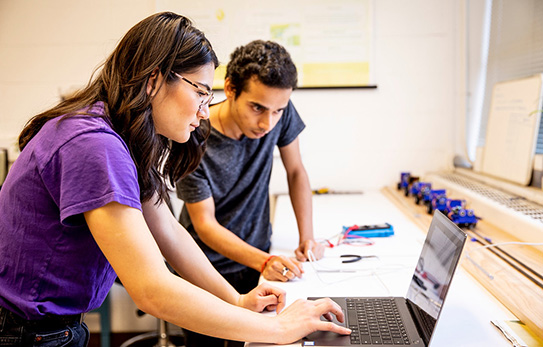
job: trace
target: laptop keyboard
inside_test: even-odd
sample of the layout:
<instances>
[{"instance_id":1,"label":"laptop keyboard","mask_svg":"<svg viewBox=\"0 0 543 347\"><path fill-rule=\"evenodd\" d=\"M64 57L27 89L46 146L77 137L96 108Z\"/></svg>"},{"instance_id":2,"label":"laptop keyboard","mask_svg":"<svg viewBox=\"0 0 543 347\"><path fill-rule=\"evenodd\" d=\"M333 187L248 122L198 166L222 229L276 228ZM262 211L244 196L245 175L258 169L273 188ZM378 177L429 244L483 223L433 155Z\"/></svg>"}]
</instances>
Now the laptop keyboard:
<instances>
[{"instance_id":1,"label":"laptop keyboard","mask_svg":"<svg viewBox=\"0 0 543 347\"><path fill-rule=\"evenodd\" d=\"M425 341L429 341L432 333L434 329L436 323L436 319L431 316L418 306L409 300L406 300L407 306L411 313L416 319L418 323L419 331L422 335Z\"/></svg>"},{"instance_id":2,"label":"laptop keyboard","mask_svg":"<svg viewBox=\"0 0 543 347\"><path fill-rule=\"evenodd\" d=\"M351 344L368 345L382 345L386 344L395 345L409 345L410 343L397 306L393 298L349 298L346 302L349 327L352 331L351 338Z\"/></svg>"}]
</instances>

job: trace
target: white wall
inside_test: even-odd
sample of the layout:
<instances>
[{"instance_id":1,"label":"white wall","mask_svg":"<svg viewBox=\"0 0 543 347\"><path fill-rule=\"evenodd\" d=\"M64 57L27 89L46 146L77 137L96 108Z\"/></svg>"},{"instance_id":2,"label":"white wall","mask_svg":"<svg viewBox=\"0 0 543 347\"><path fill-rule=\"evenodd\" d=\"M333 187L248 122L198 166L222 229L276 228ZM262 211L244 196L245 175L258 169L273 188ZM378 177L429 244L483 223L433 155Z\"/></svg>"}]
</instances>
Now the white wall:
<instances>
[{"instance_id":1,"label":"white wall","mask_svg":"<svg viewBox=\"0 0 543 347\"><path fill-rule=\"evenodd\" d=\"M22 0L0 0L0 125L0 146L9 146L11 150L19 132L30 117L56 103L60 94L81 86L87 83L93 71L105 58L125 32L134 24L154 11L154 1L105 0L87 1L53 0L44 1Z\"/></svg>"},{"instance_id":2,"label":"white wall","mask_svg":"<svg viewBox=\"0 0 543 347\"><path fill-rule=\"evenodd\" d=\"M451 166L459 130L463 121L463 105L459 102L463 75L457 61L458 49L459 5L457 1L411 0L376 0L375 5L375 56L377 89L303 90L295 91L292 99L308 126L301 137L304 161L313 187L328 187L338 190L369 189L389 185L398 180L400 171L408 171L420 175L428 171L440 170ZM273 175L273 187L279 191L287 191L281 172Z\"/></svg>"},{"instance_id":3,"label":"white wall","mask_svg":"<svg viewBox=\"0 0 543 347\"><path fill-rule=\"evenodd\" d=\"M398 180L400 171L408 170L417 175L451 167L453 155L463 148L464 97L463 24L463 0L375 0L375 60L377 89L296 90L292 98L307 126L301 137L302 154L313 187L328 187L338 190L367 190L393 184ZM56 0L41 1L29 0L0 0L0 146L13 146L18 133L30 116L56 103L59 94L86 83L95 67L102 62L121 36L135 23L155 11L155 1L106 0L90 1ZM127 297L115 294L114 311L114 331L129 331L135 319L134 307L126 308ZM287 191L279 160L272 176L272 192ZM137 329L155 329L154 320L150 326Z\"/></svg>"}]
</instances>

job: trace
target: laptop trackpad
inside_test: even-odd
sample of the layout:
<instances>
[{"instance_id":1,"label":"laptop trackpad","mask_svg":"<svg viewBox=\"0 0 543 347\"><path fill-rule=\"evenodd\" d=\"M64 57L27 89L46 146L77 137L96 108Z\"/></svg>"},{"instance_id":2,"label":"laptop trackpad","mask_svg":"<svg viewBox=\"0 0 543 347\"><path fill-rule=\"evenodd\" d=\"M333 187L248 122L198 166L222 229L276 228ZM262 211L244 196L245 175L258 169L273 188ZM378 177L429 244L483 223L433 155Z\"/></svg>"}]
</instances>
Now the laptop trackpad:
<instances>
[{"instance_id":1,"label":"laptop trackpad","mask_svg":"<svg viewBox=\"0 0 543 347\"><path fill-rule=\"evenodd\" d=\"M310 334L302 340L302 346L339 346L343 345L347 346L350 345L350 335L342 335L337 333L325 331L318 331ZM347 322L340 323L333 314L333 318L332 322L336 324L345 327ZM324 317L320 317L322 321L327 321ZM345 310L342 311L345 313ZM345 314L346 320L347 318Z\"/></svg>"}]
</instances>

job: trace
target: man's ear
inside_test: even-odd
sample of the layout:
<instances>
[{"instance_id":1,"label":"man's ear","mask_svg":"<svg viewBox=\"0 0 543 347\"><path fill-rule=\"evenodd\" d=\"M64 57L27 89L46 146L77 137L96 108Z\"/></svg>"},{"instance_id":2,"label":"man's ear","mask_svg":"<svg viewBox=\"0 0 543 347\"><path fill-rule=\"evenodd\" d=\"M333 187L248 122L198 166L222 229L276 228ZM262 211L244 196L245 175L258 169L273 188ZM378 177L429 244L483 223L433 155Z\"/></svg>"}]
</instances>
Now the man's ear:
<instances>
[{"instance_id":1,"label":"man's ear","mask_svg":"<svg viewBox=\"0 0 543 347\"><path fill-rule=\"evenodd\" d=\"M147 94L153 97L156 93L157 91L157 87L159 84L159 80L161 77L161 75L158 67L157 67L152 72L147 84L147 88L146 90Z\"/></svg>"},{"instance_id":2,"label":"man's ear","mask_svg":"<svg viewBox=\"0 0 543 347\"><path fill-rule=\"evenodd\" d=\"M231 82L230 78L229 77L225 79L224 86L224 91L225 95L228 99L232 99L232 100L236 98L236 90L235 90L233 85Z\"/></svg>"}]
</instances>

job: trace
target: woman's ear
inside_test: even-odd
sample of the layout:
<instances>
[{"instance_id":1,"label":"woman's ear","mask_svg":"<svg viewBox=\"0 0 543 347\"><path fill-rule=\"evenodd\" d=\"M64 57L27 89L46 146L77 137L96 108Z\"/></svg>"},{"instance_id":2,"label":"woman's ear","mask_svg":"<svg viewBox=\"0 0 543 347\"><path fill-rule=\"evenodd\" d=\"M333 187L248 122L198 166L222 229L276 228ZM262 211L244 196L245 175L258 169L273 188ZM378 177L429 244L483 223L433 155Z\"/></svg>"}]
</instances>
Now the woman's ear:
<instances>
[{"instance_id":1,"label":"woman's ear","mask_svg":"<svg viewBox=\"0 0 543 347\"><path fill-rule=\"evenodd\" d=\"M157 91L157 86L158 86L161 79L162 78L158 67L153 70L153 71L148 81L146 93L152 97L154 97Z\"/></svg>"}]
</instances>

